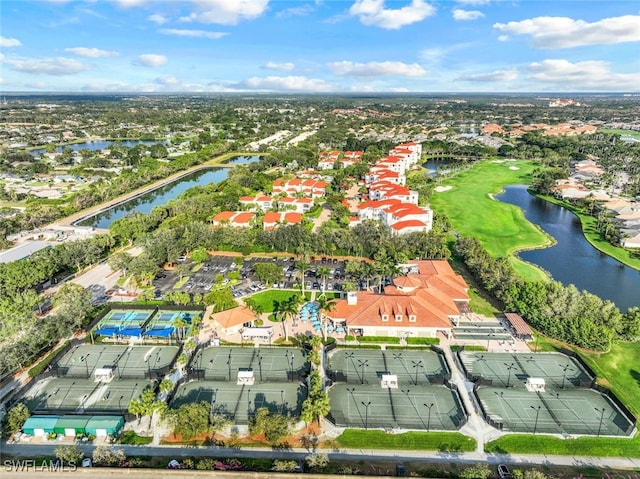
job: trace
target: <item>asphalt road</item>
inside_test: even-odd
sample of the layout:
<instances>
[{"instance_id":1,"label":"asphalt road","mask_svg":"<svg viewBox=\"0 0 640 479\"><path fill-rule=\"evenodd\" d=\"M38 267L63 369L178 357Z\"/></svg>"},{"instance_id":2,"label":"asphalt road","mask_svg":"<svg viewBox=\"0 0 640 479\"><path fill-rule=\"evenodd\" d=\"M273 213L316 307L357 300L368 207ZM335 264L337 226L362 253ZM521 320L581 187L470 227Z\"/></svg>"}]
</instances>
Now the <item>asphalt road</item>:
<instances>
[{"instance_id":1,"label":"asphalt road","mask_svg":"<svg viewBox=\"0 0 640 479\"><path fill-rule=\"evenodd\" d=\"M328 454L330 460L371 461L474 464L483 463L494 465L502 463L518 466L544 465L573 466L615 469L640 469L640 458L591 457L530 454L489 454L480 452L454 453L431 451L408 451L349 449L340 449L338 450L321 450ZM118 445L129 456L141 456L164 457L180 460L181 457L202 457L213 456L230 458L250 457L254 458L302 460L311 453L308 449L298 448L286 450L263 448L184 447L174 446L140 446ZM3 465L7 455L25 458L52 456L56 444L3 444L0 449L0 457ZM96 446L89 445L79 445L88 457ZM8 477L3 472L2 477Z\"/></svg>"}]
</instances>

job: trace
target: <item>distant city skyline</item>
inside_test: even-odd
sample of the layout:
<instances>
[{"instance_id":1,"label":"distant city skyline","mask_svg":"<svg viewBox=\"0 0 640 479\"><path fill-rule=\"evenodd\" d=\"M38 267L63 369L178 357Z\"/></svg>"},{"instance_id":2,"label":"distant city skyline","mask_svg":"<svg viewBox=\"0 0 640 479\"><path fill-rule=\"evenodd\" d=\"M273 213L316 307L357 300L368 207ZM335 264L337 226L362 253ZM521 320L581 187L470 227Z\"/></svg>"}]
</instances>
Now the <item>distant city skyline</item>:
<instances>
[{"instance_id":1,"label":"distant city skyline","mask_svg":"<svg viewBox=\"0 0 640 479\"><path fill-rule=\"evenodd\" d=\"M4 92L195 92L225 93L234 92L301 93L422 92L636 92L640 90L640 4L627 1L392 0L202 0L180 1L157 0L3 0L0 4L0 89Z\"/></svg>"}]
</instances>

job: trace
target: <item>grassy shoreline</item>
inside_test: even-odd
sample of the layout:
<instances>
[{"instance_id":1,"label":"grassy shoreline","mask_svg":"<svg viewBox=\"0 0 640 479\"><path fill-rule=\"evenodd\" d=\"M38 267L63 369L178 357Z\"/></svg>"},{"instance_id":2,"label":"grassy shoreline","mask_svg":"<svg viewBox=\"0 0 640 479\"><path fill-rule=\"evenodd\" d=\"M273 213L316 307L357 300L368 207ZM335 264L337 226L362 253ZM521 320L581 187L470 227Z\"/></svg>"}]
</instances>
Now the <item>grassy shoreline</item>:
<instances>
[{"instance_id":1,"label":"grassy shoreline","mask_svg":"<svg viewBox=\"0 0 640 479\"><path fill-rule=\"evenodd\" d=\"M585 238L594 248L627 266L640 271L640 259L633 258L630 251L620 247L615 246L604 240L596 229L597 219L580 211L580 209L565 201L559 200L551 196L534 194L536 197L562 207L573 213L580 221L583 234Z\"/></svg>"}]
</instances>

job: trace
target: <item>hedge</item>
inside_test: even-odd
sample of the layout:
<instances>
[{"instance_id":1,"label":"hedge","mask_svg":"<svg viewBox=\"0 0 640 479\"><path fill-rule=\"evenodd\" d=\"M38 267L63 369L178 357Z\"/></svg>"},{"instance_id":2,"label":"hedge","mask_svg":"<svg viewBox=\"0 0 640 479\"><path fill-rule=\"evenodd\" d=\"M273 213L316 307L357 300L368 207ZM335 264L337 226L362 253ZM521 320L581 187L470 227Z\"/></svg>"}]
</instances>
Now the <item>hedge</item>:
<instances>
[{"instance_id":1,"label":"hedge","mask_svg":"<svg viewBox=\"0 0 640 479\"><path fill-rule=\"evenodd\" d=\"M377 336L360 336L357 338L358 342L373 343L384 343L399 344L401 339L397 337Z\"/></svg>"},{"instance_id":2,"label":"hedge","mask_svg":"<svg viewBox=\"0 0 640 479\"><path fill-rule=\"evenodd\" d=\"M28 373L29 377L34 377L40 374L45 371L45 370L60 351L69 345L70 341L71 340L67 340L59 347L50 352L45 358L33 367L29 369Z\"/></svg>"},{"instance_id":3,"label":"hedge","mask_svg":"<svg viewBox=\"0 0 640 479\"><path fill-rule=\"evenodd\" d=\"M436 337L408 337L406 340L407 344L426 345L437 345L440 343L440 339Z\"/></svg>"}]
</instances>

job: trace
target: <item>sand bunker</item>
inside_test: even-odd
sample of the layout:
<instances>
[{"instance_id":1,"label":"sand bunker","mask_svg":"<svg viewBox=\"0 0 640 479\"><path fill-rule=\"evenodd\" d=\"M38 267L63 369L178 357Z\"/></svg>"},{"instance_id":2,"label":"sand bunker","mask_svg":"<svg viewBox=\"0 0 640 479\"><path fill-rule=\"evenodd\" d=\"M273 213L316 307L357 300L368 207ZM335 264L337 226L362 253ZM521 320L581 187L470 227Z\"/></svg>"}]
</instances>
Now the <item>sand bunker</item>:
<instances>
[{"instance_id":1,"label":"sand bunker","mask_svg":"<svg viewBox=\"0 0 640 479\"><path fill-rule=\"evenodd\" d=\"M437 186L436 188L435 186L435 191L438 192L442 192L447 191L453 188L451 187L453 186Z\"/></svg>"},{"instance_id":2,"label":"sand bunker","mask_svg":"<svg viewBox=\"0 0 640 479\"><path fill-rule=\"evenodd\" d=\"M510 166L509 169L512 170L518 170L521 168L514 166Z\"/></svg>"}]
</instances>

